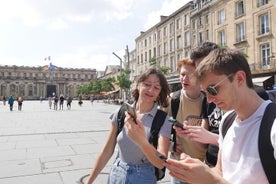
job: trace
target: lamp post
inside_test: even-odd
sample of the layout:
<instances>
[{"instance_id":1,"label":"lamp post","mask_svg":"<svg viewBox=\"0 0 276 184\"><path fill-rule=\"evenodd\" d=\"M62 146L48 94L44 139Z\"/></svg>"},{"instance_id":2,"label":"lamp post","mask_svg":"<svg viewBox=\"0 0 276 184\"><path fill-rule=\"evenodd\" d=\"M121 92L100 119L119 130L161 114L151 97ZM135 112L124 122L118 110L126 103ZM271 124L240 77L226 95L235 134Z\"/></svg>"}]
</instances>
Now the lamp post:
<instances>
[{"instance_id":1,"label":"lamp post","mask_svg":"<svg viewBox=\"0 0 276 184\"><path fill-rule=\"evenodd\" d=\"M116 56L120 61L120 74L122 74L122 61L121 57L119 57L116 53L112 52L112 54ZM122 99L122 90L120 86L120 89L119 98Z\"/></svg>"}]
</instances>

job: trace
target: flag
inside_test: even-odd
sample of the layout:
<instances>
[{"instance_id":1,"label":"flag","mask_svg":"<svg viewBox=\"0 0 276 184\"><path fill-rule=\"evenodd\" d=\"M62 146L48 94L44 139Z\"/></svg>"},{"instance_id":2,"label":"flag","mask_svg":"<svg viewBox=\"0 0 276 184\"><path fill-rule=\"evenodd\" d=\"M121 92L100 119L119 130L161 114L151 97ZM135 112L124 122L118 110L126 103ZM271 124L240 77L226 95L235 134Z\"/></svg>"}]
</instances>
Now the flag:
<instances>
[{"instance_id":1,"label":"flag","mask_svg":"<svg viewBox=\"0 0 276 184\"><path fill-rule=\"evenodd\" d=\"M50 71L51 71L55 70L55 66L51 64L53 63L50 62L49 67ZM49 57L50 57L50 56L49 55Z\"/></svg>"}]
</instances>

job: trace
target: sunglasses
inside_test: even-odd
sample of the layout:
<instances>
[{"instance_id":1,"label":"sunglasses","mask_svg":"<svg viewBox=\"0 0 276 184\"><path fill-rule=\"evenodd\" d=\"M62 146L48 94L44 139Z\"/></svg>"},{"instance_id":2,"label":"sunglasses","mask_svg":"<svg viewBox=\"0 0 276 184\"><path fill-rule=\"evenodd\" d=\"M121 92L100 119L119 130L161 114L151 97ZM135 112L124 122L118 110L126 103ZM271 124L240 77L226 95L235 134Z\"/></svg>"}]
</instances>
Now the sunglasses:
<instances>
[{"instance_id":1,"label":"sunglasses","mask_svg":"<svg viewBox=\"0 0 276 184\"><path fill-rule=\"evenodd\" d=\"M216 84L212 86L210 84L206 89L206 90L210 95L215 96L218 94L218 88L217 90L218 85L219 85L227 79L229 79L232 75L233 77L233 74L229 74L228 76Z\"/></svg>"}]
</instances>

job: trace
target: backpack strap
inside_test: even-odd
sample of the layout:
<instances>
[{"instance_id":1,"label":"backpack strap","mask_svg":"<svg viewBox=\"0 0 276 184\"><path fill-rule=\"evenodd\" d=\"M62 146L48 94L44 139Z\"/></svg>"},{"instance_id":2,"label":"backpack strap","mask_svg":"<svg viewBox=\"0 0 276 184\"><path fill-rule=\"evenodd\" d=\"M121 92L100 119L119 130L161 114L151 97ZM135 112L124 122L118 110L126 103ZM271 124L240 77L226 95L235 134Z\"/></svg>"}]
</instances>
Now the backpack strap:
<instances>
[{"instance_id":1,"label":"backpack strap","mask_svg":"<svg viewBox=\"0 0 276 184\"><path fill-rule=\"evenodd\" d=\"M159 134L160 130L164 123L165 119L167 115L167 113L159 109L158 109L156 114L153 120L150 132L151 132L149 140L150 145L151 143L157 150ZM165 176L165 172L166 168L164 167L161 169L159 169L155 167L155 174L157 181L158 181L164 178Z\"/></svg>"},{"instance_id":2,"label":"backpack strap","mask_svg":"<svg viewBox=\"0 0 276 184\"><path fill-rule=\"evenodd\" d=\"M275 173L276 169L276 161L274 157L274 150L271 141L270 137L271 133L271 129L273 125L273 123L276 117L276 104L274 103L270 103L267 107L264 113L264 115L262 119L259 131L259 136L258 145L260 157L261 162L269 183L276 183L276 177Z\"/></svg>"},{"instance_id":3,"label":"backpack strap","mask_svg":"<svg viewBox=\"0 0 276 184\"><path fill-rule=\"evenodd\" d=\"M179 90L177 91L173 93L172 92L171 103L172 116L175 120L176 118L179 107L180 101L181 90Z\"/></svg>"},{"instance_id":4,"label":"backpack strap","mask_svg":"<svg viewBox=\"0 0 276 184\"><path fill-rule=\"evenodd\" d=\"M228 130L231 126L233 123L235 119L237 114L236 113L235 111L232 111L225 119L222 125L222 131L221 133L223 137L224 138Z\"/></svg>"},{"instance_id":5,"label":"backpack strap","mask_svg":"<svg viewBox=\"0 0 276 184\"><path fill-rule=\"evenodd\" d=\"M172 92L171 102L171 106L172 116L175 120L178 112L180 101L181 90L179 90L173 93ZM176 151L176 133L174 129L173 130L173 126L171 130L172 137L173 147L173 151Z\"/></svg>"},{"instance_id":6,"label":"backpack strap","mask_svg":"<svg viewBox=\"0 0 276 184\"><path fill-rule=\"evenodd\" d=\"M159 109L158 109L156 114L153 120L150 132L151 132L150 136L149 141L156 149L158 145L158 137L159 137L158 135L162 126L163 126L165 119L167 115L167 113Z\"/></svg>"}]
</instances>

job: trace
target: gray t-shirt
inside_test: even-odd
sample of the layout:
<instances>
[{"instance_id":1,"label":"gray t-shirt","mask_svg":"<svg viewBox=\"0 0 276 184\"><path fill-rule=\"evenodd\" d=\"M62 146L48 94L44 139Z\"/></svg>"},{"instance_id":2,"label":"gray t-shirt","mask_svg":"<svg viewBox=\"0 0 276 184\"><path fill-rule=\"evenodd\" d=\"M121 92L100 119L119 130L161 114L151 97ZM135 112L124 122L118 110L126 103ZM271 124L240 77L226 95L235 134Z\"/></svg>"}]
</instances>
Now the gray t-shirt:
<instances>
[{"instance_id":1,"label":"gray t-shirt","mask_svg":"<svg viewBox=\"0 0 276 184\"><path fill-rule=\"evenodd\" d=\"M120 133L117 137L118 149L118 153L121 160L129 164L139 164L143 162L148 162L145 156L138 146L131 139L127 134L125 129L124 126L122 130ZM157 104L155 104L153 108L152 108L150 112L144 114L141 120L142 121L146 131L147 138L149 139L152 122L154 117L157 112ZM160 130L159 135L161 135L170 138L171 132L171 125L169 121L168 120L168 116L167 116L163 125ZM118 113L120 108L119 108L112 114L110 118L113 124L117 125L118 127L117 119Z\"/></svg>"}]
</instances>

